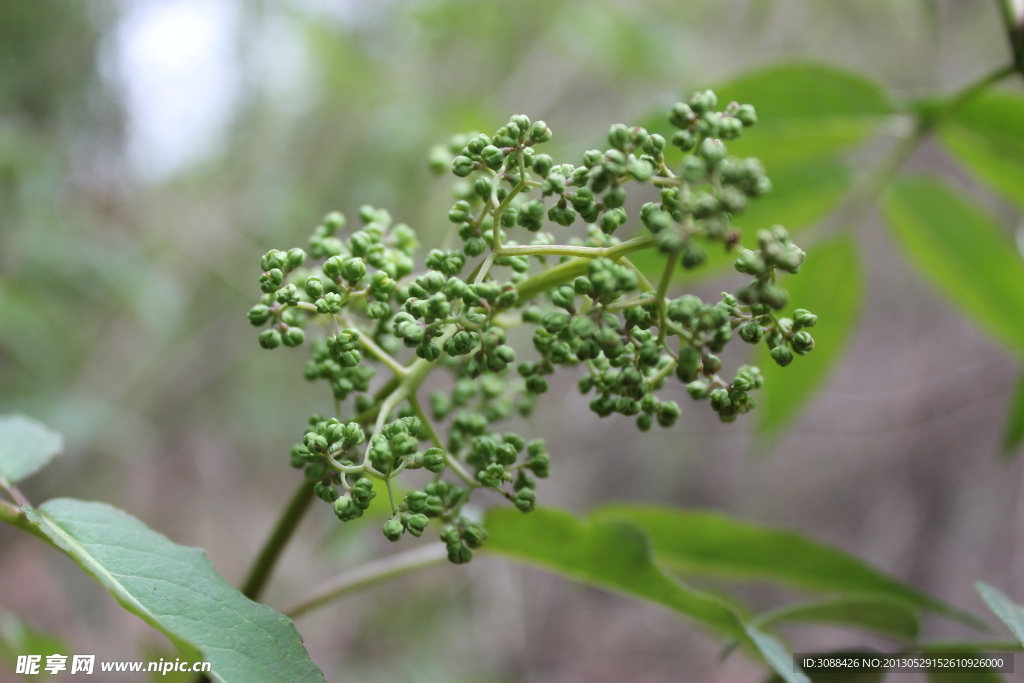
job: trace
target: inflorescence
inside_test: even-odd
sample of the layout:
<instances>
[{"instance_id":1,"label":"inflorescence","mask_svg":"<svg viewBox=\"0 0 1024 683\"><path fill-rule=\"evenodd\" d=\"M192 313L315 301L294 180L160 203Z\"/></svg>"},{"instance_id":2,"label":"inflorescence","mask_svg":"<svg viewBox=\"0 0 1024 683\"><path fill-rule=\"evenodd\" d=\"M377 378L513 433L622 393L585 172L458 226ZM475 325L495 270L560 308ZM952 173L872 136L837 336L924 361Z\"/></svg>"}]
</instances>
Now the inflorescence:
<instances>
[{"instance_id":1,"label":"inflorescence","mask_svg":"<svg viewBox=\"0 0 1024 683\"><path fill-rule=\"evenodd\" d=\"M778 316L789 295L776 281L776 271L798 272L805 256L781 225L758 231L758 250L739 249L741 233L731 222L751 200L772 189L759 159L729 157L726 144L758 121L752 105L732 103L718 112L716 94L705 90L672 107L668 120L676 130L669 140L638 127L611 126L607 149L585 151L581 165L558 164L535 148L553 137L546 124L518 114L492 136L468 133L430 151L431 169L457 175L456 203L447 214L462 246L428 252L425 273L415 276L416 233L406 224L394 224L389 212L364 205L359 211L360 227L344 239L345 216L330 212L311 235L308 254L300 248L266 253L261 262L262 301L248 312L263 348L300 346L313 323L326 330L311 343L312 354L303 371L307 380L327 382L335 400L335 418L313 415L301 443L291 449L291 462L315 483L315 492L345 522L361 517L375 496L374 480L384 481L392 512L382 531L393 542L407 533L418 538L437 519L452 563L467 563L488 533L462 511L475 489L495 490L525 513L536 507L536 480L550 474L545 442L497 431L496 425L515 413L528 416L558 366L582 366L579 388L596 414L633 416L640 431L673 425L681 414L680 405L657 395L673 375L684 383L691 399L708 401L721 420L729 423L756 406L751 393L764 381L758 368L744 364L729 379L717 354L736 336L749 344L767 343L774 361L783 366L813 349L814 314L799 308L791 319ZM735 269L752 277L750 283L712 303L691 295L668 298L675 267L692 270L706 261L706 246L716 242L738 252ZM643 233L623 242L614 235L627 224L627 186L652 186L638 213ZM653 285L626 257L654 247L668 256L667 268ZM521 325L534 327L532 359L518 361L505 329ZM432 482L397 499L393 481L403 470L433 472ZM430 372L442 368L454 378L450 392L431 392L424 407L417 391ZM544 228L551 223L567 228L582 220L587 232L560 245ZM669 169L664 153L670 144L685 154L677 173ZM382 366L392 376L386 382L373 381Z\"/></svg>"}]
</instances>

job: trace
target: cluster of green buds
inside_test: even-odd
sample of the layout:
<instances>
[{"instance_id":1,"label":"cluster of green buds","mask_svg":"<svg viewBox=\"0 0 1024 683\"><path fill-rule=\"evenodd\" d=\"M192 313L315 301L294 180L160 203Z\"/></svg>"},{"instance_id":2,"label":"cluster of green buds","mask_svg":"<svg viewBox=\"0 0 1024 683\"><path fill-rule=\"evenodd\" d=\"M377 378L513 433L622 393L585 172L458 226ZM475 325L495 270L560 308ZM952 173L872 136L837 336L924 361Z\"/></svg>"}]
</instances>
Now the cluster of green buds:
<instances>
[{"instance_id":1,"label":"cluster of green buds","mask_svg":"<svg viewBox=\"0 0 1024 683\"><path fill-rule=\"evenodd\" d=\"M680 416L676 379L693 400L707 400L720 419L729 423L756 406L751 392L763 385L759 368L743 365L728 379L718 355L735 336L750 344L766 343L775 362L783 366L812 349L815 315L803 309L781 318L789 297L778 281L778 270L797 274L805 256L780 225L758 230L758 250L738 249L742 235L733 222L751 200L772 189L759 160L729 156L726 144L758 121L753 106L732 102L719 111L715 94L705 90L672 107L668 122L677 129L670 138L616 123L609 131L607 148L586 151L580 164L558 163L537 148L553 136L547 124L518 114L491 136L470 132L430 151L431 169L456 175L455 203L448 214L456 247L428 252L422 273L415 273L416 232L378 208L362 206L359 227L344 237L345 216L331 212L314 230L307 250L271 251L262 260L261 301L248 312L263 348L302 345L310 329L319 328L303 373L309 382L326 381L334 401L334 418L313 415L301 443L291 449L292 466L303 469L317 497L331 504L341 521L360 518L376 496L375 482L383 483L392 512L382 531L391 542L437 526L452 563L466 563L488 535L466 504L477 491L488 490L527 513L537 507L536 479L549 476L551 462L544 443L500 428L514 414L529 416L558 367L577 368L579 388L597 416L628 415L641 431L673 425ZM754 280L715 303L691 295L669 296L675 270L700 266L714 247L738 252L734 267ZM655 248L667 256L665 270L650 277L630 263L629 254ZM532 349L514 349L506 331L519 325L533 328ZM451 389L432 391L421 404L421 385L434 372L450 375ZM559 241L546 227L568 228L581 221L580 234ZM664 153L670 144L684 153L678 169L670 169ZM629 220L627 190L643 202L634 223ZM394 479L408 470L409 475L400 497Z\"/></svg>"}]
</instances>

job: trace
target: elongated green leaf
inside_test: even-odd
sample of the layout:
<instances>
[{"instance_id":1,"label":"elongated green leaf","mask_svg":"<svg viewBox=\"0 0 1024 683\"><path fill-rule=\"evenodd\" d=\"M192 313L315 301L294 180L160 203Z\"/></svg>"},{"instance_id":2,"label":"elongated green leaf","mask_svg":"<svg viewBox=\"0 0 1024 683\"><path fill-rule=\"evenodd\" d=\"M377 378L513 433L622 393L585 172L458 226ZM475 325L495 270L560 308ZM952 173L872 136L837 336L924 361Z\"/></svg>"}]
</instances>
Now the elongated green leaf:
<instances>
[{"instance_id":1,"label":"elongated green leaf","mask_svg":"<svg viewBox=\"0 0 1024 683\"><path fill-rule=\"evenodd\" d=\"M591 515L596 519L619 519L634 523L648 534L659 562L682 575L709 576L747 580L777 582L808 590L876 597L894 602L934 611L973 625L980 623L975 617L954 609L842 552L792 531L757 525L712 512L683 510L651 506L614 505L598 509Z\"/></svg>"},{"instance_id":2,"label":"elongated green leaf","mask_svg":"<svg viewBox=\"0 0 1024 683\"><path fill-rule=\"evenodd\" d=\"M1011 456L1017 452L1024 441L1024 374L1019 381L1011 404L1006 428L1003 436L1002 447L1004 455Z\"/></svg>"},{"instance_id":3,"label":"elongated green leaf","mask_svg":"<svg viewBox=\"0 0 1024 683\"><path fill-rule=\"evenodd\" d=\"M218 574L202 550L177 545L126 513L105 504L57 498L30 512L30 519L60 548L73 558L88 573L98 580L123 606L165 634L184 653L211 662L213 680L228 683L274 682L289 683L325 680L319 669L311 662L291 621L268 607L250 601Z\"/></svg>"},{"instance_id":4,"label":"elongated green leaf","mask_svg":"<svg viewBox=\"0 0 1024 683\"><path fill-rule=\"evenodd\" d=\"M991 610L1003 621L1018 640L1024 645L1024 608L1010 600L1001 590L983 582L977 582L976 588L982 598Z\"/></svg>"},{"instance_id":5,"label":"elongated green leaf","mask_svg":"<svg viewBox=\"0 0 1024 683\"><path fill-rule=\"evenodd\" d=\"M1024 95L1017 93L989 91L979 95L955 111L940 129L941 139L950 151L980 178L1009 200L1024 210Z\"/></svg>"},{"instance_id":6,"label":"elongated green leaf","mask_svg":"<svg viewBox=\"0 0 1024 683\"><path fill-rule=\"evenodd\" d=\"M660 604L692 618L704 625L754 646L787 683L806 682L806 677L793 671L792 658L774 638L745 623L730 605L718 598L693 589L669 576L652 559L647 539L641 531L627 521L606 519L590 521L580 519L567 512L550 509L538 509L526 515L510 508L494 508L487 513L487 524L490 534L486 549L554 571L578 581Z\"/></svg>"},{"instance_id":7,"label":"elongated green leaf","mask_svg":"<svg viewBox=\"0 0 1024 683\"><path fill-rule=\"evenodd\" d=\"M44 466L63 449L63 442L61 436L36 420L22 415L14 414L0 416L0 477L13 485L36 472Z\"/></svg>"},{"instance_id":8,"label":"elongated green leaf","mask_svg":"<svg viewBox=\"0 0 1024 683\"><path fill-rule=\"evenodd\" d=\"M808 250L808 256L798 275L785 278L782 283L790 293L788 315L796 308L807 309L819 316L819 324L809 330L815 338L815 347L811 353L796 358L790 366L782 369L771 359L766 345L760 345L755 361L764 375L764 386L758 399L757 417L759 430L766 435L776 432L795 416L815 391L822 386L834 366L841 357L845 346L852 337L864 294L859 257L852 237L839 237Z\"/></svg>"},{"instance_id":9,"label":"elongated green leaf","mask_svg":"<svg viewBox=\"0 0 1024 683\"><path fill-rule=\"evenodd\" d=\"M755 621L762 627L788 623L818 623L854 627L887 635L903 641L914 641L919 633L920 624L916 609L904 602L899 602L867 596L852 595L826 598L787 605L759 615Z\"/></svg>"},{"instance_id":10,"label":"elongated green leaf","mask_svg":"<svg viewBox=\"0 0 1024 683\"><path fill-rule=\"evenodd\" d=\"M1024 264L1010 243L1003 237L997 224L988 214L941 182L925 177L914 177L896 182L885 200L885 213L907 257L954 304L997 339L1020 354L1024 350Z\"/></svg>"}]
</instances>

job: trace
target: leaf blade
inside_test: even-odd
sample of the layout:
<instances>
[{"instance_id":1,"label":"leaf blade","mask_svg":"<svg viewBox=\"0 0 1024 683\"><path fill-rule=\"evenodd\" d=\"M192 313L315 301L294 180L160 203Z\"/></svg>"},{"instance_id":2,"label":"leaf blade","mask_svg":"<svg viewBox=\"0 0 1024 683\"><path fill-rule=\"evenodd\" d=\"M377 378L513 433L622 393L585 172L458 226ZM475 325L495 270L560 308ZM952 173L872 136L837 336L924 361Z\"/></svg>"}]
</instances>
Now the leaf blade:
<instances>
[{"instance_id":1,"label":"leaf blade","mask_svg":"<svg viewBox=\"0 0 1024 683\"><path fill-rule=\"evenodd\" d=\"M985 212L937 180L919 176L897 180L886 197L884 206L886 217L906 256L929 281L965 314L1007 347L1021 354L1024 350L1021 339L1024 329L1019 321L1024 320L1024 264L1001 233L997 223Z\"/></svg>"},{"instance_id":2,"label":"leaf blade","mask_svg":"<svg viewBox=\"0 0 1024 683\"><path fill-rule=\"evenodd\" d=\"M103 585L121 605L163 633L185 653L197 653L212 665L212 679L228 683L257 680L282 683L324 681L322 673L310 660L290 619L246 598L218 574L202 550L180 546L145 526L141 521L109 505L70 499L55 499L30 512L30 519L60 548Z\"/></svg>"},{"instance_id":3,"label":"leaf blade","mask_svg":"<svg viewBox=\"0 0 1024 683\"><path fill-rule=\"evenodd\" d=\"M63 441L61 435L35 420L19 414L0 415L0 477L12 484L16 484L41 469L63 449Z\"/></svg>"},{"instance_id":4,"label":"leaf blade","mask_svg":"<svg viewBox=\"0 0 1024 683\"><path fill-rule=\"evenodd\" d=\"M1024 209L1024 103L1024 95L1002 91L987 91L973 98L951 114L940 129L940 139L950 152L974 174L1019 208Z\"/></svg>"}]
</instances>

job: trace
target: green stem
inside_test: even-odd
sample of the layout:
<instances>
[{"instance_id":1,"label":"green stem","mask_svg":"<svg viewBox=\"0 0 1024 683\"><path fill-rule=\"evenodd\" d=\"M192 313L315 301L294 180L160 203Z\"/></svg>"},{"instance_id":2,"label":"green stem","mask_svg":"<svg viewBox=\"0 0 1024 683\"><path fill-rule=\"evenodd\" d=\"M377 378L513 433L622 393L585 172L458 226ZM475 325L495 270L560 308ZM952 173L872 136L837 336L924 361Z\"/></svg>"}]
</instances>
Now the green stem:
<instances>
[{"instance_id":1,"label":"green stem","mask_svg":"<svg viewBox=\"0 0 1024 683\"><path fill-rule=\"evenodd\" d=\"M385 365L396 375L400 377L404 376L408 370L400 363L373 341L372 337L360 330L358 341L372 356ZM348 327L356 329L356 326L350 318L346 316L342 316L342 322Z\"/></svg>"},{"instance_id":2,"label":"green stem","mask_svg":"<svg viewBox=\"0 0 1024 683\"><path fill-rule=\"evenodd\" d=\"M44 541L52 545L52 541L34 524L29 521L23 510L4 501L0 501L0 522L5 522L34 535Z\"/></svg>"},{"instance_id":3,"label":"green stem","mask_svg":"<svg viewBox=\"0 0 1024 683\"><path fill-rule=\"evenodd\" d=\"M617 262L631 269L637 277L639 282L641 293L654 292L655 288L650 282L644 273L627 258L623 256L616 259Z\"/></svg>"},{"instance_id":4,"label":"green stem","mask_svg":"<svg viewBox=\"0 0 1024 683\"><path fill-rule=\"evenodd\" d=\"M424 567L441 562L447 557L447 549L441 544L430 544L396 554L371 562L325 582L313 588L308 594L280 611L286 615L294 618L344 595L383 581L410 573Z\"/></svg>"},{"instance_id":5,"label":"green stem","mask_svg":"<svg viewBox=\"0 0 1024 683\"><path fill-rule=\"evenodd\" d=\"M392 476L390 471L385 479L385 484L389 499L389 503L392 511L392 516L397 516L399 511L394 494L393 487L391 480Z\"/></svg>"},{"instance_id":6,"label":"green stem","mask_svg":"<svg viewBox=\"0 0 1024 683\"><path fill-rule=\"evenodd\" d=\"M654 234L641 237L634 238L610 247L598 248L591 248L586 257L579 257L558 265L525 280L517 285L519 296L518 303L521 305L543 292L563 284L570 282L578 276L586 274L591 260L600 257L614 259L655 246L656 240Z\"/></svg>"},{"instance_id":7,"label":"green stem","mask_svg":"<svg viewBox=\"0 0 1024 683\"><path fill-rule=\"evenodd\" d=\"M658 309L658 324L659 330L657 342L660 345L664 344L667 332L667 304L665 298L672 279L679 254L679 250L675 250L669 253L669 254L656 291L656 298Z\"/></svg>"},{"instance_id":8,"label":"green stem","mask_svg":"<svg viewBox=\"0 0 1024 683\"><path fill-rule=\"evenodd\" d=\"M1015 64L1014 69L1024 75L1024 17L1015 16L1015 8L1012 0L997 0L1001 10L1001 14L1007 31L1007 36L1010 42Z\"/></svg>"},{"instance_id":9,"label":"green stem","mask_svg":"<svg viewBox=\"0 0 1024 683\"><path fill-rule=\"evenodd\" d=\"M423 408L417 396L414 394L409 396L409 403L413 408L417 416L425 427L432 442L436 447L441 449L444 453L444 459L447 466L452 469L463 482L472 488L480 486L465 469L460 462L449 453L435 427Z\"/></svg>"},{"instance_id":10,"label":"green stem","mask_svg":"<svg viewBox=\"0 0 1024 683\"><path fill-rule=\"evenodd\" d=\"M314 498L314 482L304 479L282 514L251 568L243 584L242 593L253 600L257 600L269 579L281 553L295 531Z\"/></svg>"},{"instance_id":11,"label":"green stem","mask_svg":"<svg viewBox=\"0 0 1024 683\"><path fill-rule=\"evenodd\" d=\"M965 87L930 114L918 115L914 129L910 135L900 141L882 161L876 169L868 175L860 185L852 189L830 221L832 227L845 227L859 223L862 215L866 213L874 199L880 194L929 133L944 121L947 117L993 84L1014 73L1014 66L1007 66L996 70Z\"/></svg>"},{"instance_id":12,"label":"green stem","mask_svg":"<svg viewBox=\"0 0 1024 683\"><path fill-rule=\"evenodd\" d=\"M672 373L676 366L678 361L674 359L654 375L646 380L650 387L654 387L671 373Z\"/></svg>"},{"instance_id":13,"label":"green stem","mask_svg":"<svg viewBox=\"0 0 1024 683\"><path fill-rule=\"evenodd\" d=\"M970 84L949 99L930 122L931 128L938 124L950 114L965 104L992 85L1018 72L1019 66L1014 63L995 70Z\"/></svg>"},{"instance_id":14,"label":"green stem","mask_svg":"<svg viewBox=\"0 0 1024 683\"><path fill-rule=\"evenodd\" d=\"M0 476L0 490L7 494L13 502L22 507L31 507L31 505L27 498L13 485Z\"/></svg>"},{"instance_id":15,"label":"green stem","mask_svg":"<svg viewBox=\"0 0 1024 683\"><path fill-rule=\"evenodd\" d=\"M0 499L0 522L5 522L34 535L52 545L53 543L39 528L28 519L25 510L32 507L29 501L18 489L3 478L0 478L0 490L7 494L16 505Z\"/></svg>"},{"instance_id":16,"label":"green stem","mask_svg":"<svg viewBox=\"0 0 1024 683\"><path fill-rule=\"evenodd\" d=\"M500 237L501 229L501 219L502 215L512 201L521 191L527 187L527 180L522 150L517 150L517 162L519 173L519 180L504 199L497 206L493 214L493 225L492 229L493 245L493 251L501 251L501 241Z\"/></svg>"},{"instance_id":17,"label":"green stem","mask_svg":"<svg viewBox=\"0 0 1024 683\"><path fill-rule=\"evenodd\" d=\"M304 479L302 483L280 516L271 535L265 543L251 568L243 585L242 592L253 600L257 599L268 579L281 553L291 538L314 497L313 490L315 483ZM400 384L397 376L392 378L375 393L374 397L378 405L356 416L352 421L362 424L374 419L379 412L383 399L392 393Z\"/></svg>"}]
</instances>

